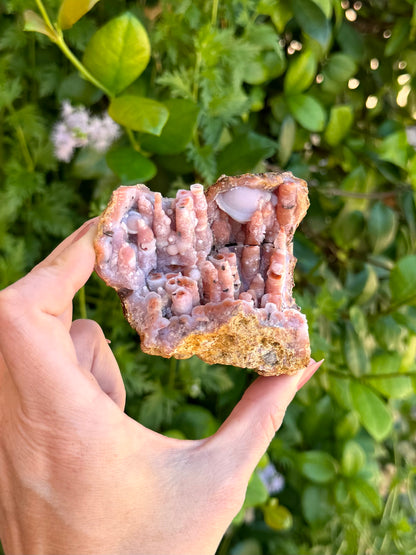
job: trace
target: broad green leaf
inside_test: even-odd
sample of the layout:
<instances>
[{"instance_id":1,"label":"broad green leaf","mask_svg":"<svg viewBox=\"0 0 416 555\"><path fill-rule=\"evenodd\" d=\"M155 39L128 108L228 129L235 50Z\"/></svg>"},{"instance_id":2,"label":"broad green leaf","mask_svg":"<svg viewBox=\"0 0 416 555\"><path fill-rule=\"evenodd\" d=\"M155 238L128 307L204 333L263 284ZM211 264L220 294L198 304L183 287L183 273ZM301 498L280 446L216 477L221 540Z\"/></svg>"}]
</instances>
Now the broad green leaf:
<instances>
[{"instance_id":1,"label":"broad green leaf","mask_svg":"<svg viewBox=\"0 0 416 555\"><path fill-rule=\"evenodd\" d=\"M54 31L48 27L42 18L35 12L31 10L25 10L23 14L24 24L24 31L34 32L38 32L47 36L53 41L55 42L56 38Z\"/></svg>"},{"instance_id":2,"label":"broad green leaf","mask_svg":"<svg viewBox=\"0 0 416 555\"><path fill-rule=\"evenodd\" d=\"M264 136L251 131L244 134L237 135L234 140L225 147L218 155L218 174L225 173L229 175L234 175L248 171L252 171L259 162L273 155L276 151L277 146L275 142Z\"/></svg>"},{"instance_id":3,"label":"broad green leaf","mask_svg":"<svg viewBox=\"0 0 416 555\"><path fill-rule=\"evenodd\" d=\"M275 530L287 530L291 528L293 524L293 517L290 511L285 507L279 504L278 500L275 498L271 498L266 506L262 507L264 518L265 523L271 528Z\"/></svg>"},{"instance_id":4,"label":"broad green leaf","mask_svg":"<svg viewBox=\"0 0 416 555\"><path fill-rule=\"evenodd\" d=\"M301 454L299 464L302 474L310 480L320 484L330 482L335 478L337 470L335 461L328 453L321 451L309 451Z\"/></svg>"},{"instance_id":5,"label":"broad green leaf","mask_svg":"<svg viewBox=\"0 0 416 555\"><path fill-rule=\"evenodd\" d=\"M395 54L406 47L407 43L409 42L409 38L411 27L410 19L406 17L407 18L398 18L394 25L391 35L386 44L385 51L385 55L388 56Z\"/></svg>"},{"instance_id":6,"label":"broad green leaf","mask_svg":"<svg viewBox=\"0 0 416 555\"><path fill-rule=\"evenodd\" d=\"M322 72L323 76L322 89L331 94L338 94L344 90L348 81L357 71L357 65L354 59L346 54L337 52L329 57L327 62Z\"/></svg>"},{"instance_id":7,"label":"broad green leaf","mask_svg":"<svg viewBox=\"0 0 416 555\"><path fill-rule=\"evenodd\" d=\"M296 131L296 125L295 121L291 115L287 115L284 119L281 126L278 141L278 159L281 166L284 167L289 160L292 153L295 139Z\"/></svg>"},{"instance_id":8,"label":"broad green leaf","mask_svg":"<svg viewBox=\"0 0 416 555\"><path fill-rule=\"evenodd\" d=\"M377 291L379 286L379 282L377 274L373 266L365 263L363 270L355 274L347 273L346 286L350 294L355 297L355 305L363 305L371 299Z\"/></svg>"},{"instance_id":9,"label":"broad green leaf","mask_svg":"<svg viewBox=\"0 0 416 555\"><path fill-rule=\"evenodd\" d=\"M370 242L374 253L377 254L381 253L391 245L395 239L398 225L398 220L396 212L381 202L376 202L371 209L368 224L368 230Z\"/></svg>"},{"instance_id":10,"label":"broad green leaf","mask_svg":"<svg viewBox=\"0 0 416 555\"><path fill-rule=\"evenodd\" d=\"M342 459L341 463L342 473L346 476L350 477L358 474L363 467L366 461L365 453L363 449L356 441L351 440L346 442L342 453Z\"/></svg>"},{"instance_id":11,"label":"broad green leaf","mask_svg":"<svg viewBox=\"0 0 416 555\"><path fill-rule=\"evenodd\" d=\"M260 85L267 81L275 78L282 74L285 68L286 60L284 53L280 45L277 43L275 50L264 51L258 54L254 60L247 62L246 67L244 81L249 84L254 85Z\"/></svg>"},{"instance_id":12,"label":"broad green leaf","mask_svg":"<svg viewBox=\"0 0 416 555\"><path fill-rule=\"evenodd\" d=\"M348 105L340 105L331 107L328 124L325 131L325 139L330 146L336 146L343 140L350 130L353 120L353 113L352 106Z\"/></svg>"},{"instance_id":13,"label":"broad green leaf","mask_svg":"<svg viewBox=\"0 0 416 555\"><path fill-rule=\"evenodd\" d=\"M302 93L304 91L312 84L315 78L317 69L317 62L315 54L312 50L306 50L298 55L297 57L292 57L284 79L284 90L286 94L290 95Z\"/></svg>"},{"instance_id":14,"label":"broad green leaf","mask_svg":"<svg viewBox=\"0 0 416 555\"><path fill-rule=\"evenodd\" d=\"M263 553L262 547L260 541L253 538L248 538L238 542L232 547L230 551L230 555L262 555Z\"/></svg>"},{"instance_id":15,"label":"broad green leaf","mask_svg":"<svg viewBox=\"0 0 416 555\"><path fill-rule=\"evenodd\" d=\"M303 489L301 502L303 514L306 520L312 527L316 527L324 525L333 515L335 509L331 501L331 497L329 489L324 487L321 485L312 485Z\"/></svg>"},{"instance_id":16,"label":"broad green leaf","mask_svg":"<svg viewBox=\"0 0 416 555\"><path fill-rule=\"evenodd\" d=\"M108 22L93 35L85 51L83 60L84 64L94 77L115 95L119 93L135 80L145 70L150 58L150 44L147 33L141 22L132 13L126 12Z\"/></svg>"},{"instance_id":17,"label":"broad green leaf","mask_svg":"<svg viewBox=\"0 0 416 555\"><path fill-rule=\"evenodd\" d=\"M357 477L352 480L349 480L349 489L356 503L360 510L369 515L375 517L381 513L382 507L382 503L380 495L376 489L364 479Z\"/></svg>"},{"instance_id":18,"label":"broad green leaf","mask_svg":"<svg viewBox=\"0 0 416 555\"><path fill-rule=\"evenodd\" d=\"M350 410L341 420L339 420L336 426L336 434L337 438L342 439L351 439L356 435L359 430L360 426L360 422L358 416L356 412Z\"/></svg>"},{"instance_id":19,"label":"broad green leaf","mask_svg":"<svg viewBox=\"0 0 416 555\"><path fill-rule=\"evenodd\" d=\"M293 116L300 125L309 131L316 132L322 131L324 128L326 120L326 113L324 108L318 100L307 94L299 94L287 97L287 104Z\"/></svg>"},{"instance_id":20,"label":"broad green leaf","mask_svg":"<svg viewBox=\"0 0 416 555\"><path fill-rule=\"evenodd\" d=\"M364 217L362 212L358 210L343 210L338 216L334 222L332 228L333 235L336 242L339 247L346 250L355 246L362 236L362 234L364 223Z\"/></svg>"},{"instance_id":21,"label":"broad green leaf","mask_svg":"<svg viewBox=\"0 0 416 555\"><path fill-rule=\"evenodd\" d=\"M156 175L157 169L153 162L141 154L137 152L131 147L119 147L111 150L107 153L106 158L107 164L114 173L119 176L120 180L123 185L131 185L145 182L151 179Z\"/></svg>"},{"instance_id":22,"label":"broad green leaf","mask_svg":"<svg viewBox=\"0 0 416 555\"><path fill-rule=\"evenodd\" d=\"M389 283L393 301L395 305L400 305L408 303L413 303L416 299L416 255L409 255L399 260L391 271Z\"/></svg>"},{"instance_id":23,"label":"broad green leaf","mask_svg":"<svg viewBox=\"0 0 416 555\"><path fill-rule=\"evenodd\" d=\"M173 423L174 427L182 431L188 439L200 439L205 438L215 433L219 426L217 419L213 416L209 410L200 406L187 404L179 408L175 416Z\"/></svg>"},{"instance_id":24,"label":"broad green leaf","mask_svg":"<svg viewBox=\"0 0 416 555\"><path fill-rule=\"evenodd\" d=\"M130 95L125 95L112 99L108 111L109 115L118 123L130 129L156 135L160 135L164 126L168 120L169 112L165 105L149 98Z\"/></svg>"},{"instance_id":25,"label":"broad green leaf","mask_svg":"<svg viewBox=\"0 0 416 555\"><path fill-rule=\"evenodd\" d=\"M327 19L330 19L333 11L332 0L313 0L321 9L325 15Z\"/></svg>"},{"instance_id":26,"label":"broad green leaf","mask_svg":"<svg viewBox=\"0 0 416 555\"><path fill-rule=\"evenodd\" d=\"M176 98L164 101L164 105L169 111L169 117L160 135L158 136L151 135L145 136L141 142L142 149L159 154L177 154L183 151L192 138L193 131L196 124L199 108L195 103L189 100Z\"/></svg>"},{"instance_id":27,"label":"broad green leaf","mask_svg":"<svg viewBox=\"0 0 416 555\"><path fill-rule=\"evenodd\" d=\"M378 343L384 350L393 351L400 350L403 344L403 336L406 335L406 331L396 321L390 314L385 316L380 316L375 323L373 329L375 337Z\"/></svg>"},{"instance_id":28,"label":"broad green leaf","mask_svg":"<svg viewBox=\"0 0 416 555\"><path fill-rule=\"evenodd\" d=\"M411 378L404 375L400 376L402 358L397 352L390 353L384 352L374 356L371 361L371 373L366 376L372 386L385 396L395 399L403 399L413 395L413 388ZM380 378L381 374L397 374L397 377L385 378ZM372 380L372 374L378 376Z\"/></svg>"},{"instance_id":29,"label":"broad green leaf","mask_svg":"<svg viewBox=\"0 0 416 555\"><path fill-rule=\"evenodd\" d=\"M294 15L302 30L308 35L320 43L324 47L326 47L329 41L331 34L331 27L329 21L320 7L312 0L292 0L292 3Z\"/></svg>"},{"instance_id":30,"label":"broad green leaf","mask_svg":"<svg viewBox=\"0 0 416 555\"><path fill-rule=\"evenodd\" d=\"M380 159L390 162L401 168L406 169L408 160L408 145L406 133L403 129L402 131L397 131L386 136L378 146L377 151Z\"/></svg>"},{"instance_id":31,"label":"broad green leaf","mask_svg":"<svg viewBox=\"0 0 416 555\"><path fill-rule=\"evenodd\" d=\"M60 9L58 15L58 24L62 30L71 28L79 19L94 7L94 5L100 0L63 0L61 4Z\"/></svg>"},{"instance_id":32,"label":"broad green leaf","mask_svg":"<svg viewBox=\"0 0 416 555\"><path fill-rule=\"evenodd\" d=\"M243 506L244 508L259 506L266 502L269 497L269 494L265 485L257 473L258 472L253 472L250 478L247 489Z\"/></svg>"},{"instance_id":33,"label":"broad green leaf","mask_svg":"<svg viewBox=\"0 0 416 555\"><path fill-rule=\"evenodd\" d=\"M360 383L355 380L351 380L350 385L350 389L353 407L357 412L360 417L362 426L368 431L371 436L378 441L384 440L389 434L392 428L393 420L391 412L383 400L368 387Z\"/></svg>"}]
</instances>

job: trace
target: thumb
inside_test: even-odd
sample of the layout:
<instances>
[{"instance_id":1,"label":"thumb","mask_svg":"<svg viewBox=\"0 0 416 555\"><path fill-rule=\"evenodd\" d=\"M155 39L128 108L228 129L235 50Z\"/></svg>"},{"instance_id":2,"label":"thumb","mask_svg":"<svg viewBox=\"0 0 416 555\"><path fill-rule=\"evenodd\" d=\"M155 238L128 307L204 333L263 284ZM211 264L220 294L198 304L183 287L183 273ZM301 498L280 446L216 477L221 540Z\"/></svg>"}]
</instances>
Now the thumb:
<instances>
[{"instance_id":1,"label":"thumb","mask_svg":"<svg viewBox=\"0 0 416 555\"><path fill-rule=\"evenodd\" d=\"M215 435L215 441L219 442L227 453L234 472L242 472L248 480L262 456L267 449L276 432L280 428L287 408L297 392L312 376L324 361L317 362L313 361L308 367L294 375L283 375L272 377L259 377L247 390L228 418Z\"/></svg>"}]
</instances>

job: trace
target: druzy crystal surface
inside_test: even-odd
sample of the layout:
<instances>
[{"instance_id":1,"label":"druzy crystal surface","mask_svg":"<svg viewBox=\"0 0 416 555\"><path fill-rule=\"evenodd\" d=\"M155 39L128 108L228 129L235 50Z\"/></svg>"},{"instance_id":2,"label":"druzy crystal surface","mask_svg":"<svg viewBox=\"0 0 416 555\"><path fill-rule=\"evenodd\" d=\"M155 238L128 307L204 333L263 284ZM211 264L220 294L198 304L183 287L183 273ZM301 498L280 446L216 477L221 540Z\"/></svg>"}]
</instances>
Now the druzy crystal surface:
<instances>
[{"instance_id":1,"label":"druzy crystal surface","mask_svg":"<svg viewBox=\"0 0 416 555\"><path fill-rule=\"evenodd\" d=\"M306 182L286 173L247 174L234 177L223 176L205 191L202 185L194 184L187 190L179 190L175 198L164 198L144 185L122 186L116 190L100 219L95 245L97 257L96 270L106 283L116 289L121 299L126 317L139 334L143 351L166 357L187 358L195 354L208 363L218 363L250 368L263 375L292 374L309 363L310 351L307 321L292 297L294 267L296 262L293 252L293 235L309 206Z\"/></svg>"}]
</instances>

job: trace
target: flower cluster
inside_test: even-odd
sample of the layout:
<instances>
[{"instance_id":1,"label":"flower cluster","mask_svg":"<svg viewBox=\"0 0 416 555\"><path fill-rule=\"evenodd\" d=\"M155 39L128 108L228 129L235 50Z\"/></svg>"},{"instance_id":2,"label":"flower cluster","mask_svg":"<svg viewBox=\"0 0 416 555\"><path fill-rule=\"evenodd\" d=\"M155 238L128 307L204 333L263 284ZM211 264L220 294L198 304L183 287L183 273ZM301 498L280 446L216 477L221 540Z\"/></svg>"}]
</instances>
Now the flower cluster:
<instances>
[{"instance_id":1,"label":"flower cluster","mask_svg":"<svg viewBox=\"0 0 416 555\"><path fill-rule=\"evenodd\" d=\"M70 161L76 148L89 146L100 152L106 151L110 146L120 135L120 128L111 118L107 113L102 116L92 116L85 107L73 107L70 102L64 101L62 105L61 120L56 123L52 132L52 140L54 144L55 155L57 159L66 162Z\"/></svg>"}]
</instances>

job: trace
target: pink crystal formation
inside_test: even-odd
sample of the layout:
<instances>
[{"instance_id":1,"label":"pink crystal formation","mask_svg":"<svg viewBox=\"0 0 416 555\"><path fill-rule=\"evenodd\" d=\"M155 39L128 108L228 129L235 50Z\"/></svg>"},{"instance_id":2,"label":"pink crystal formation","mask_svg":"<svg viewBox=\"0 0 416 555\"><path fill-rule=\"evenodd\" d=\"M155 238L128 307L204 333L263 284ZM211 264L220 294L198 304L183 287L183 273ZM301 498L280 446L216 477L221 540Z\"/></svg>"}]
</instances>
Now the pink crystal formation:
<instances>
[{"instance_id":1,"label":"pink crystal formation","mask_svg":"<svg viewBox=\"0 0 416 555\"><path fill-rule=\"evenodd\" d=\"M123 186L115 190L108 206L101 216L95 246L97 257L96 270L106 283L116 289L121 299L126 317L139 334L143 351L166 357L186 358L196 355L207 362L233 365L252 369L263 375L291 374L310 363L310 348L307 321L292 297L295 258L293 254L293 234L306 213L309 203L306 183L287 173L247 174L234 177L223 176L205 192L201 184L191 185L190 190L179 190L175 198L165 198L143 185Z\"/></svg>"}]
</instances>

